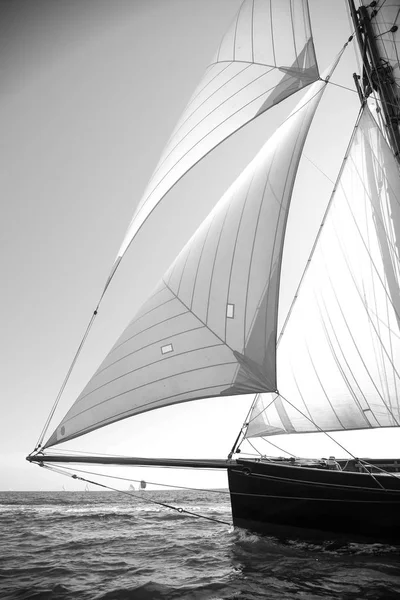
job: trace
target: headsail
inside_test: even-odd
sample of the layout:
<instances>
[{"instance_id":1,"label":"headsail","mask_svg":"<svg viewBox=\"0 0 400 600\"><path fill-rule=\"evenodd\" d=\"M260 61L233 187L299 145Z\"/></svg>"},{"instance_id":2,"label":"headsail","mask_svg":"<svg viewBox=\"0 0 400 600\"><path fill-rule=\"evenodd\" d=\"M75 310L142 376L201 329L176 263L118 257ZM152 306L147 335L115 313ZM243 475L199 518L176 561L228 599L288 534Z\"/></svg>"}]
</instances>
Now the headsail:
<instances>
[{"instance_id":1,"label":"headsail","mask_svg":"<svg viewBox=\"0 0 400 600\"><path fill-rule=\"evenodd\" d=\"M163 153L129 227L118 254L116 262L122 257L137 232L160 201L182 176L215 147L247 123L275 104L318 79L318 72L311 33L307 0L244 0L231 26L222 41L214 59L188 104Z\"/></svg>"},{"instance_id":2,"label":"headsail","mask_svg":"<svg viewBox=\"0 0 400 600\"><path fill-rule=\"evenodd\" d=\"M303 146L313 117L326 83L322 80L313 86L288 118L226 193L177 258L155 291L123 333L109 354L48 441L47 447L78 436L127 417L157 408L191 400L222 395L244 394L276 390L276 364L275 359L278 291L284 234L292 191Z\"/></svg>"},{"instance_id":3,"label":"headsail","mask_svg":"<svg viewBox=\"0 0 400 600\"><path fill-rule=\"evenodd\" d=\"M364 109L351 145L350 151L320 237L278 351L278 388L281 396L265 395L259 398L250 418L247 437L322 430L361 429L400 425L400 267L398 247L395 242L395 230L398 225L399 211L393 211L393 205L400 206L400 177L397 162L369 110Z\"/></svg>"}]
</instances>

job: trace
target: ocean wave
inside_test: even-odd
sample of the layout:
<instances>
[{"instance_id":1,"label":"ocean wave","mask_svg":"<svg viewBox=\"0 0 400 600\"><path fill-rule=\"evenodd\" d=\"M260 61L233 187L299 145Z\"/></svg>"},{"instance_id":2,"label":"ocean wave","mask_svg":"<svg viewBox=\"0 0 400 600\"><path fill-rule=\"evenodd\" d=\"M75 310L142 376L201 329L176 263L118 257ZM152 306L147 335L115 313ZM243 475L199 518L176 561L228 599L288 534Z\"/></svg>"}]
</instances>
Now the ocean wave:
<instances>
[{"instance_id":1,"label":"ocean wave","mask_svg":"<svg viewBox=\"0 0 400 600\"><path fill-rule=\"evenodd\" d=\"M96 595L95 600L183 600L221 600L229 598L233 600L234 596L220 595L225 585L220 583L214 583L203 586L180 586L178 587L166 585L153 581L149 581L143 585L126 589L122 588L113 590L97 596Z\"/></svg>"},{"instance_id":2,"label":"ocean wave","mask_svg":"<svg viewBox=\"0 0 400 600\"><path fill-rule=\"evenodd\" d=\"M379 544L370 545L350 544L340 546L330 543L317 545L300 542L286 542L188 515L149 502L152 498L202 515L230 521L230 507L212 494L166 493L143 493L144 502L139 504L117 500L114 494L93 494L91 499L84 494L70 494L74 502L59 502L60 494L56 494L40 495L41 502L30 504L33 494L14 494L19 503L3 502L0 524L5 533L0 538L0 552L3 570L0 574L0 600L256 600L297 600L301 598L309 600L357 600L361 598L376 600L400 598L400 564L398 547Z\"/></svg>"}]
</instances>

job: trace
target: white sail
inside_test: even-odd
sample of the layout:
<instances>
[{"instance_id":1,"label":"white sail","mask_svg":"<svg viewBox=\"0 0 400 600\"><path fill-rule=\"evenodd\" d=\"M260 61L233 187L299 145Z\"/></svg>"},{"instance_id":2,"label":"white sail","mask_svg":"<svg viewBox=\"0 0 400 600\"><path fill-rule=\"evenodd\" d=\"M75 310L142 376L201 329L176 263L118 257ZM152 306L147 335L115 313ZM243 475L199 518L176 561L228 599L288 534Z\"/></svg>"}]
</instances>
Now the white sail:
<instances>
[{"instance_id":1,"label":"white sail","mask_svg":"<svg viewBox=\"0 0 400 600\"><path fill-rule=\"evenodd\" d=\"M250 418L247 437L322 430L328 431L396 426L400 424L399 396L400 392L400 266L398 249L395 242L395 231L398 226L399 212L391 210L394 205L400 207L400 177L397 163L370 112L365 109L358 125L353 142L326 220L278 350L278 387L280 395L265 395L259 399Z\"/></svg>"},{"instance_id":2,"label":"white sail","mask_svg":"<svg viewBox=\"0 0 400 600\"><path fill-rule=\"evenodd\" d=\"M215 57L187 106L163 153L137 209L118 253L117 262L123 255L137 232L160 201L185 173L215 147L244 125L290 95L317 80L318 72L312 39L307 0L245 0L222 41Z\"/></svg>"},{"instance_id":3,"label":"white sail","mask_svg":"<svg viewBox=\"0 0 400 600\"><path fill-rule=\"evenodd\" d=\"M312 87L291 115L277 131L223 197L180 254L166 274L155 291L123 333L109 354L48 441L47 447L78 436L108 424L136 414L185 401L221 395L245 394L276 389L276 337L279 278L287 214L298 165L308 130L326 83L321 80Z\"/></svg>"}]
</instances>

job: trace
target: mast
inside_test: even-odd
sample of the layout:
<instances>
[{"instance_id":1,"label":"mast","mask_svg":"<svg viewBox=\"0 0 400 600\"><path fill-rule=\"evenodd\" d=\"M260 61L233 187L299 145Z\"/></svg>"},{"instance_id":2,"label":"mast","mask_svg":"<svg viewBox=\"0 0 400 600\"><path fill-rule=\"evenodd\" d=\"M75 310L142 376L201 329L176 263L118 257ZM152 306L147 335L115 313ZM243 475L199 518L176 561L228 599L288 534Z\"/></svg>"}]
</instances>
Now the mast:
<instances>
[{"instance_id":1,"label":"mast","mask_svg":"<svg viewBox=\"0 0 400 600\"><path fill-rule=\"evenodd\" d=\"M366 99L373 90L377 91L381 100L381 109L390 144L397 161L400 166L400 133L399 129L400 117L400 112L398 99L395 93L393 71L389 61L380 55L376 41L376 37L373 30L372 20L376 15L379 8L374 0L368 6L373 10L369 13L366 6L361 6L356 10L354 0L348 0L351 16L355 29L363 65L362 91ZM394 23L388 32L394 33L398 30L398 26Z\"/></svg>"},{"instance_id":2,"label":"mast","mask_svg":"<svg viewBox=\"0 0 400 600\"><path fill-rule=\"evenodd\" d=\"M389 61L382 55L377 43L378 36L374 30L373 21L376 17L380 8L384 9L384 5L378 6L378 2L371 2L368 6L362 5L356 11L353 0L349 0L350 10L356 33L362 59L364 72L361 85L356 74L354 76L361 103L365 103L368 97L374 89L379 95L382 106L376 110L383 114L383 119L387 133L388 143L399 166L400 164L400 105L398 96L396 92L395 79L392 66ZM382 255L385 259L387 283L399 326L400 324L399 288L395 270L390 258L391 254L387 238L382 229L383 217L377 200L374 204L376 228ZM387 190L391 207L396 246L400 253L400 231L398 223L398 204L392 197L392 190ZM378 199L380 194L375 180L373 163L371 153L367 151L366 159L369 166L368 177L373 198ZM395 33L399 28L394 22L384 34Z\"/></svg>"}]
</instances>

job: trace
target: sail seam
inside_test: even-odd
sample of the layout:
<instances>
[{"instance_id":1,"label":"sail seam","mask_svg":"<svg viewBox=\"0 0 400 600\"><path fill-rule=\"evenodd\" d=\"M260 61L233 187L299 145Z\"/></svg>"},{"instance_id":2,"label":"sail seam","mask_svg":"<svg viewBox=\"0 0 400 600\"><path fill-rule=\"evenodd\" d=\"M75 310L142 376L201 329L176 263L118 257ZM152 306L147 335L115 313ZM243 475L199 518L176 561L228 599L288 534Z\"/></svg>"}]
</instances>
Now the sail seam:
<instances>
[{"instance_id":1,"label":"sail seam","mask_svg":"<svg viewBox=\"0 0 400 600\"><path fill-rule=\"evenodd\" d=\"M345 373L344 368L340 362L340 359L336 352L332 341L329 335L328 329L324 321L323 324L330 347L336 363L356 404L359 409L360 413L370 428L372 427L358 399L357 394ZM331 330L335 338L337 346L346 365L366 405L376 420L378 426L379 426L379 422L371 409L367 399L358 381L349 364L343 351L331 319L329 312L323 299L322 298L323 307L324 305L325 314L329 322ZM322 312L320 308L321 314L322 318Z\"/></svg>"},{"instance_id":2,"label":"sail seam","mask_svg":"<svg viewBox=\"0 0 400 600\"><path fill-rule=\"evenodd\" d=\"M220 70L210 79L205 83L201 89L196 90L186 106L184 112L183 117L192 105L203 92L220 76L233 64L230 60L226 62L229 63ZM182 123L180 119L168 140L167 145L168 146L172 140L175 134L178 133L181 128L186 121L186 120ZM208 75L211 75L211 71L216 69L214 68L220 65L218 62L216 63L212 63L207 67L206 72ZM191 116L197 109L197 108L191 109ZM210 73L207 73L209 70Z\"/></svg>"},{"instance_id":3,"label":"sail seam","mask_svg":"<svg viewBox=\"0 0 400 600\"><path fill-rule=\"evenodd\" d=\"M267 94L274 88L272 88L265 90L260 94L242 106L219 123L185 152L179 159L165 174L154 187L144 202L138 209L135 215L134 219L136 219L144 208L151 197L164 180L169 174L187 155L190 152L212 133L223 125L237 114ZM238 128L210 149L202 158L203 158L232 135L237 132L255 119L258 115L256 114L254 117L246 121L242 126ZM251 85L266 74L266 72L245 86L240 91ZM226 101L225 100L209 114L220 108ZM146 217L145 220L147 219L156 207L154 207ZM183 175L173 184L175 185L183 176ZM312 80L304 86L312 84ZM167 192L162 196L163 198ZM232 97L236 95L235 93Z\"/></svg>"},{"instance_id":4,"label":"sail seam","mask_svg":"<svg viewBox=\"0 0 400 600\"><path fill-rule=\"evenodd\" d=\"M344 257L350 275L352 279L362 305L364 306L367 317L370 324L374 330L376 337L380 343L382 349L388 358L389 362L391 362L390 358L378 332L375 327L370 315L365 306L362 300L362 297L359 289L354 279L354 276L349 267L346 257ZM392 412L387 406L385 399L384 401L384 396L380 394L383 402L384 402L385 406L388 411L392 416L398 425L400 426L400 424L394 416ZM397 377L400 377L397 371L393 363L393 369L395 370Z\"/></svg>"},{"instance_id":5,"label":"sail seam","mask_svg":"<svg viewBox=\"0 0 400 600\"><path fill-rule=\"evenodd\" d=\"M220 110L222 106L230 101L242 92L270 73L272 68L262 73L244 85L238 90L226 98L192 126L177 142L162 159L150 180L149 185L153 182L155 176L176 148L197 128L214 113ZM186 151L178 161L174 162L173 166L169 169L154 187L143 204L139 208L137 215L142 207L146 204L148 199L167 176L183 158L201 142L239 112L269 92L274 88L269 88L231 114L208 132ZM221 87L208 97L192 112L182 124L182 126L195 114L198 109L217 93L252 66L251 62L249 65L236 74L230 79L222 84Z\"/></svg>"},{"instance_id":6,"label":"sail seam","mask_svg":"<svg viewBox=\"0 0 400 600\"><path fill-rule=\"evenodd\" d=\"M125 355L113 362L109 364L102 369L97 371L94 376L95 377L108 369L124 359L152 346L157 345L164 341L169 340L173 337L174 339L179 336L195 331L199 330L203 328L203 326L198 326L200 327L195 327L190 329L186 329L180 332L174 333L164 337L165 338L160 338L155 341L145 345ZM186 313L182 313L178 316L182 316L182 314L188 314Z\"/></svg>"},{"instance_id":7,"label":"sail seam","mask_svg":"<svg viewBox=\"0 0 400 600\"><path fill-rule=\"evenodd\" d=\"M111 424L116 421L120 420L121 415L127 415L124 418L137 414L141 414L130 409L109 417L97 422L93 425L75 432L68 437L68 440L76 438L83 434L97 429L106 425ZM212 386L202 387L192 391L191 393L199 392L204 390L219 389L225 385L217 384ZM167 397L163 398L163 400L168 400L172 398L176 398L187 393L185 391L180 393L171 395ZM164 407L163 405L157 406L143 410L141 406L141 413ZM161 403L161 400L154 400L154 401L147 403L143 406L147 407L153 404ZM209 396L204 396L197 398L191 398L188 400L205 399L208 397L214 397L214 393ZM217 366L224 366L232 363L222 363L222 365L214 365ZM202 370L212 367L208 366L201 369L194 369L197 370ZM123 395L122 393L110 399ZM189 401L187 400L182 400L181 402ZM64 440L57 440L60 442Z\"/></svg>"},{"instance_id":8,"label":"sail seam","mask_svg":"<svg viewBox=\"0 0 400 600\"><path fill-rule=\"evenodd\" d=\"M222 103L216 106L213 110L209 112L200 120L194 123L194 125L182 136L178 138L174 146L170 147L170 144L167 145L159 163L156 168L149 182L149 186L156 179L156 175L174 151L196 128L214 112L219 109L226 102L230 100L249 85L264 75L269 73L271 71L267 71L237 91L229 97L224 99ZM185 119L180 123L178 128L173 133L171 137L171 141L184 126L198 110L225 87L238 77L240 77L251 65L251 64L236 73L229 79L224 81L213 93L208 96L189 113L184 112ZM216 76L217 77L226 71L234 63L230 63L227 67Z\"/></svg>"},{"instance_id":9,"label":"sail seam","mask_svg":"<svg viewBox=\"0 0 400 600\"><path fill-rule=\"evenodd\" d=\"M240 213L240 217L237 225L235 238L233 248L232 256L230 264L230 268L228 281L226 297L226 305L228 304L230 296L230 292L232 280L233 269L236 253L239 235L242 223L243 218L249 197L251 189L255 175L255 170L254 168L252 174L248 184L246 194L242 204L242 208ZM225 319L225 328L224 335L226 344L227 332L227 319Z\"/></svg>"},{"instance_id":10,"label":"sail seam","mask_svg":"<svg viewBox=\"0 0 400 600\"><path fill-rule=\"evenodd\" d=\"M245 1L243 0L243 1L239 9L236 17L235 28L234 36L233 41L233 60L235 60L236 50L236 40L238 25L241 13L245 4Z\"/></svg>"},{"instance_id":11,"label":"sail seam","mask_svg":"<svg viewBox=\"0 0 400 600\"><path fill-rule=\"evenodd\" d=\"M400 319L400 315L399 315L397 310L393 303L392 299L389 292L386 288L381 276L368 248L362 235L349 202L346 194L343 191L349 211L354 223L356 229L359 235L361 241L367 254L371 264L374 268L377 277L384 291L386 296L390 301L392 307L396 317ZM352 276L355 286L360 296L361 294L352 274ZM349 265L348 266L349 272L351 272ZM344 252L341 246L342 252L344 256ZM347 259L344 257L347 265ZM340 247L340 240L338 240Z\"/></svg>"},{"instance_id":12,"label":"sail seam","mask_svg":"<svg viewBox=\"0 0 400 600\"><path fill-rule=\"evenodd\" d=\"M247 341L257 316L257 310L255 313L249 329L249 335L246 336L247 309L249 289L254 251L255 244L258 228L261 212L264 205L264 201L267 187L269 186L272 192L272 185L269 180L270 174L274 164L276 153L276 148L274 148L273 158L270 163L263 190L260 200L259 208L253 236L252 245L249 261L249 266L247 272L247 280L244 306L243 325L244 330L243 333L243 347L245 350ZM271 260L269 270L269 280L267 281L263 291L265 294L265 289L270 287L269 286L271 278L272 264L272 259L274 252L274 245L271 255ZM277 220L277 225L275 229L275 240L276 238L280 218L280 214ZM278 203L281 211L282 205L282 201ZM282 199L285 194L285 187L282 194ZM276 195L272 193L273 197L277 200ZM263 297L262 293L261 297ZM268 300L267 305L268 307Z\"/></svg>"},{"instance_id":13,"label":"sail seam","mask_svg":"<svg viewBox=\"0 0 400 600\"><path fill-rule=\"evenodd\" d=\"M363 113L362 108L359 112L348 146L337 177L326 209L307 261L294 295L277 341L277 347L278 347L288 324L301 288L316 250L328 215L335 196L336 190L338 186L354 140L356 133L358 129L360 120Z\"/></svg>"},{"instance_id":14,"label":"sail seam","mask_svg":"<svg viewBox=\"0 0 400 600\"><path fill-rule=\"evenodd\" d=\"M297 64L297 68L300 69L299 61L298 63L299 58L297 54L297 49L296 44L294 27L293 10L293 0L290 0L289 5L290 9L291 21L292 35L294 51L295 59L295 63Z\"/></svg>"},{"instance_id":15,"label":"sail seam","mask_svg":"<svg viewBox=\"0 0 400 600\"><path fill-rule=\"evenodd\" d=\"M294 373L292 367L292 376L298 392L303 403L304 407L308 414L309 418L313 424L314 420L311 414L311 411L305 401L297 379Z\"/></svg>"},{"instance_id":16,"label":"sail seam","mask_svg":"<svg viewBox=\"0 0 400 600\"><path fill-rule=\"evenodd\" d=\"M333 406L333 405L327 393L315 366L315 364L311 355L310 350L307 344L306 345L307 351L309 358L311 364L316 378L328 403L330 406L332 411L342 428L345 429L342 422Z\"/></svg>"},{"instance_id":17,"label":"sail seam","mask_svg":"<svg viewBox=\"0 0 400 600\"><path fill-rule=\"evenodd\" d=\"M212 218L209 219L208 229L205 233L203 242L200 253L198 259L195 277L194 276L193 286L190 303L190 308L189 306L185 307L191 312L195 298L197 282L199 272L203 254L210 231L215 218L215 210L211 214ZM169 286L169 281L168 283L164 280L165 284L178 301L182 302L183 305L186 306L177 295Z\"/></svg>"},{"instance_id":18,"label":"sail seam","mask_svg":"<svg viewBox=\"0 0 400 600\"><path fill-rule=\"evenodd\" d=\"M332 291L338 307L341 313L349 335L352 341L354 347L369 378L372 384L382 401L387 411L392 415L393 419L397 422L394 416L389 410L386 404L385 400L375 382L367 366L355 340L350 327L346 318L344 314L332 282L329 276L328 276L331 286Z\"/></svg>"},{"instance_id":19,"label":"sail seam","mask_svg":"<svg viewBox=\"0 0 400 600\"><path fill-rule=\"evenodd\" d=\"M363 410L360 404L355 391L346 373L343 365L341 364L339 356L335 349L335 348L322 313L321 307L319 306L320 315L323 329L325 333L325 336L333 358L344 383L349 393L353 399L355 405L358 409L361 416L368 428L372 427L365 413L365 410L371 411L371 410L353 372L348 363L339 343L328 313L324 304L326 315L329 321L339 349L348 369L350 374L364 399L368 408ZM373 415L378 425L379 424L374 414ZM342 429L347 429L344 425Z\"/></svg>"},{"instance_id":20,"label":"sail seam","mask_svg":"<svg viewBox=\"0 0 400 600\"><path fill-rule=\"evenodd\" d=\"M180 292L182 283L186 269L186 268L189 258L192 254L192 249L193 249L192 245L190 245L185 247L183 251L187 250L187 254L186 256L183 267L182 267L180 276L179 280L179 284L177 288L177 294L181 293ZM171 276L168 280L170 282L171 280Z\"/></svg>"},{"instance_id":21,"label":"sail seam","mask_svg":"<svg viewBox=\"0 0 400 600\"><path fill-rule=\"evenodd\" d=\"M228 349L234 353L234 350L228 345L226 341L221 338L218 334L209 327L207 323L202 320L195 312L184 303L182 299L178 297L175 293L168 285L164 280L165 284L178 301L182 304L184 308L186 308L188 312L189 312L208 330L218 339L221 341L222 345L225 345Z\"/></svg>"},{"instance_id":22,"label":"sail seam","mask_svg":"<svg viewBox=\"0 0 400 600\"><path fill-rule=\"evenodd\" d=\"M210 281L208 294L207 307L205 319L206 323L208 323L209 310L210 306L210 301L211 295L214 279L214 274L217 258L219 254L219 248L221 239L224 229L227 218L232 206L232 203L228 203L223 220L219 234L217 244L214 255L212 268L210 276ZM226 323L226 318L225 321Z\"/></svg>"},{"instance_id":23,"label":"sail seam","mask_svg":"<svg viewBox=\"0 0 400 600\"><path fill-rule=\"evenodd\" d=\"M89 396L93 393L125 377L159 363L161 363L176 359L177 357L212 348L217 348L224 344L211 344L206 346L196 348L177 353L175 352L170 356L163 356L159 359L143 365L134 369L125 372L121 375L109 380L96 388L94 388L84 395L79 397L76 404ZM143 386L150 385L161 380L154 380ZM70 418L74 418L82 413L78 413ZM133 391L139 388L132 388L127 391ZM165 339L171 339L171 335L169 337ZM211 367L215 365L207 365ZM199 368L205 368L204 366ZM173 378L175 375L171 375Z\"/></svg>"},{"instance_id":24,"label":"sail seam","mask_svg":"<svg viewBox=\"0 0 400 600\"><path fill-rule=\"evenodd\" d=\"M375 209L370 195L363 181L358 169L353 160L352 159L352 164L362 186L363 186L365 193L368 198L372 208ZM351 206L348 199L346 193L345 196L348 207L358 232L362 241L365 247L365 242L359 229L352 211ZM374 216L378 218L381 226L386 231L385 222L376 214L376 210L374 210ZM381 279L374 262L371 257L371 262L374 266L374 268L379 279ZM396 255L396 249L392 245L392 241L389 246L394 254ZM397 313L396 309L392 303L394 311ZM385 287L382 281L381 282L383 287ZM391 189L389 182L388 184L389 188ZM396 316L400 318L400 314ZM366 248L366 249L368 253L368 249Z\"/></svg>"},{"instance_id":25,"label":"sail seam","mask_svg":"<svg viewBox=\"0 0 400 600\"><path fill-rule=\"evenodd\" d=\"M188 311L184 312L173 315L146 328L141 330L130 337L122 343L120 344L116 347L114 347L110 353L119 348L124 344L145 332L163 323L167 322L176 318L178 318L186 313Z\"/></svg>"},{"instance_id":26,"label":"sail seam","mask_svg":"<svg viewBox=\"0 0 400 600\"><path fill-rule=\"evenodd\" d=\"M142 314L134 318L134 319L128 326L125 332L126 334L129 329L133 327L143 318L147 316L153 312L161 308L174 301L176 298L168 298L168 299L154 307ZM151 325L150 327L139 331L130 336L118 344L115 345L111 350L109 354L111 354L129 341L133 339L144 331L152 327ZM176 316L181 316L179 315L173 315Z\"/></svg>"}]
</instances>

